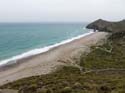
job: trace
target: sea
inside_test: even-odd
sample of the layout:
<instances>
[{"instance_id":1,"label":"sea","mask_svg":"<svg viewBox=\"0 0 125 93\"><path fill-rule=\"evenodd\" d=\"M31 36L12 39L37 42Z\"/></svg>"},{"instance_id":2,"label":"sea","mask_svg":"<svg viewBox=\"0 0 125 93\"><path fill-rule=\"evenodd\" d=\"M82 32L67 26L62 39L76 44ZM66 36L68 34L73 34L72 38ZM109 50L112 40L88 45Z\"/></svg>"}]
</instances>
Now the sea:
<instances>
[{"instance_id":1,"label":"sea","mask_svg":"<svg viewBox=\"0 0 125 93\"><path fill-rule=\"evenodd\" d=\"M87 23L0 23L0 65L4 65L10 62L16 62L16 60L27 57L45 52L53 48L58 46L72 41L73 40L80 38L89 34L92 33L90 30L85 29L85 25L86 27Z\"/></svg>"}]
</instances>

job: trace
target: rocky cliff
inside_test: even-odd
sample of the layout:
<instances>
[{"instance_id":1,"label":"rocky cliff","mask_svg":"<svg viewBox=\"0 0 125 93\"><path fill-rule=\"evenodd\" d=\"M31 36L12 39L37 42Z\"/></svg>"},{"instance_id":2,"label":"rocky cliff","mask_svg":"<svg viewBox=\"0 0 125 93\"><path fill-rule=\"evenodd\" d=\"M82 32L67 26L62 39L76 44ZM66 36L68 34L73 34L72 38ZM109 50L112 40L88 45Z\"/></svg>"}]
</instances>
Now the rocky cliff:
<instances>
[{"instance_id":1,"label":"rocky cliff","mask_svg":"<svg viewBox=\"0 0 125 93\"><path fill-rule=\"evenodd\" d=\"M125 34L125 20L120 21L116 22L111 22L100 19L97 20L93 22L88 25L87 26L86 28L90 29L94 29L94 31L98 30L99 31L109 32L113 33L117 33L121 32L119 33L124 32Z\"/></svg>"}]
</instances>

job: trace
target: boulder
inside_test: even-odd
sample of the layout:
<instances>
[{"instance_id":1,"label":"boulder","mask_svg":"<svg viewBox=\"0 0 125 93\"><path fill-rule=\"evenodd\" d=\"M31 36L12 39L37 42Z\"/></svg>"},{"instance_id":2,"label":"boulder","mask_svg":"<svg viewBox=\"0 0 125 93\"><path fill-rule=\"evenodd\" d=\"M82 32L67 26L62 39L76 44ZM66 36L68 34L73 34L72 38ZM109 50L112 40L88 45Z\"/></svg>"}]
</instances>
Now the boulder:
<instances>
[{"instance_id":1,"label":"boulder","mask_svg":"<svg viewBox=\"0 0 125 93\"><path fill-rule=\"evenodd\" d=\"M18 93L18 90L10 89L0 89L0 93Z\"/></svg>"}]
</instances>

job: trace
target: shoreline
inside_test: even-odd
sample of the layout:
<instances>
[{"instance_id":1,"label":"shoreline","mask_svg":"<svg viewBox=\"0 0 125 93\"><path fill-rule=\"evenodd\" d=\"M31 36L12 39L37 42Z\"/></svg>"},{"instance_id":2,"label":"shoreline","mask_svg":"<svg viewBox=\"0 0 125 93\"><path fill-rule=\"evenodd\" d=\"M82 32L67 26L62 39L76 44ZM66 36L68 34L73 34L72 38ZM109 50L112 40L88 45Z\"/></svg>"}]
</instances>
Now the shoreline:
<instances>
[{"instance_id":1,"label":"shoreline","mask_svg":"<svg viewBox=\"0 0 125 93\"><path fill-rule=\"evenodd\" d=\"M17 63L16 62L16 61L27 58L37 55L44 53L52 49L62 45L65 44L69 43L77 39L79 39L86 36L91 34L95 32L90 31L90 32L82 34L83 35L78 35L78 36L67 39L62 41L58 43L55 43L55 44L40 48L33 49L28 51L21 54L19 54L15 56L5 59L0 61L0 69L3 65L4 66L11 64L9 65Z\"/></svg>"},{"instance_id":2,"label":"shoreline","mask_svg":"<svg viewBox=\"0 0 125 93\"><path fill-rule=\"evenodd\" d=\"M0 85L6 84L6 83L10 82L23 78L31 76L41 75L43 74L47 74L53 71L58 67L62 65L64 65L64 63L58 61L61 60L67 60L80 53L81 50L85 52L86 51L87 51L86 47L91 47L89 46L95 45L101 40L106 38L107 34L108 33L102 32L95 32L95 33L82 37L78 39L76 39L68 43L64 44L61 45L53 48L48 51L47 52L32 56L28 58L21 59L16 62L18 63L9 67L5 67L7 68L5 70L3 66L3 71L1 68L0 71L0 75L1 73L0 80Z\"/></svg>"}]
</instances>

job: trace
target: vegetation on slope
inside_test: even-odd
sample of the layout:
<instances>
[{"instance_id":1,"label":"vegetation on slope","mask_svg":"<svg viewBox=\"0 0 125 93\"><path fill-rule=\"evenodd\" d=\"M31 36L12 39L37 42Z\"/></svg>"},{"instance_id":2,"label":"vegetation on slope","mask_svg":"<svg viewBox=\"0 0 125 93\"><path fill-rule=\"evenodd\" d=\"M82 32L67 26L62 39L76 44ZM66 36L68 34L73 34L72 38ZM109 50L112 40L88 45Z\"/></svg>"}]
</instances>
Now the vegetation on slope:
<instances>
[{"instance_id":1,"label":"vegetation on slope","mask_svg":"<svg viewBox=\"0 0 125 93\"><path fill-rule=\"evenodd\" d=\"M108 39L107 43L102 46L94 47L93 52L89 53L86 58L81 58L81 65L86 68L89 69L104 69L113 68L124 69L125 67L125 41L122 37L121 39L109 40Z\"/></svg>"}]
</instances>

